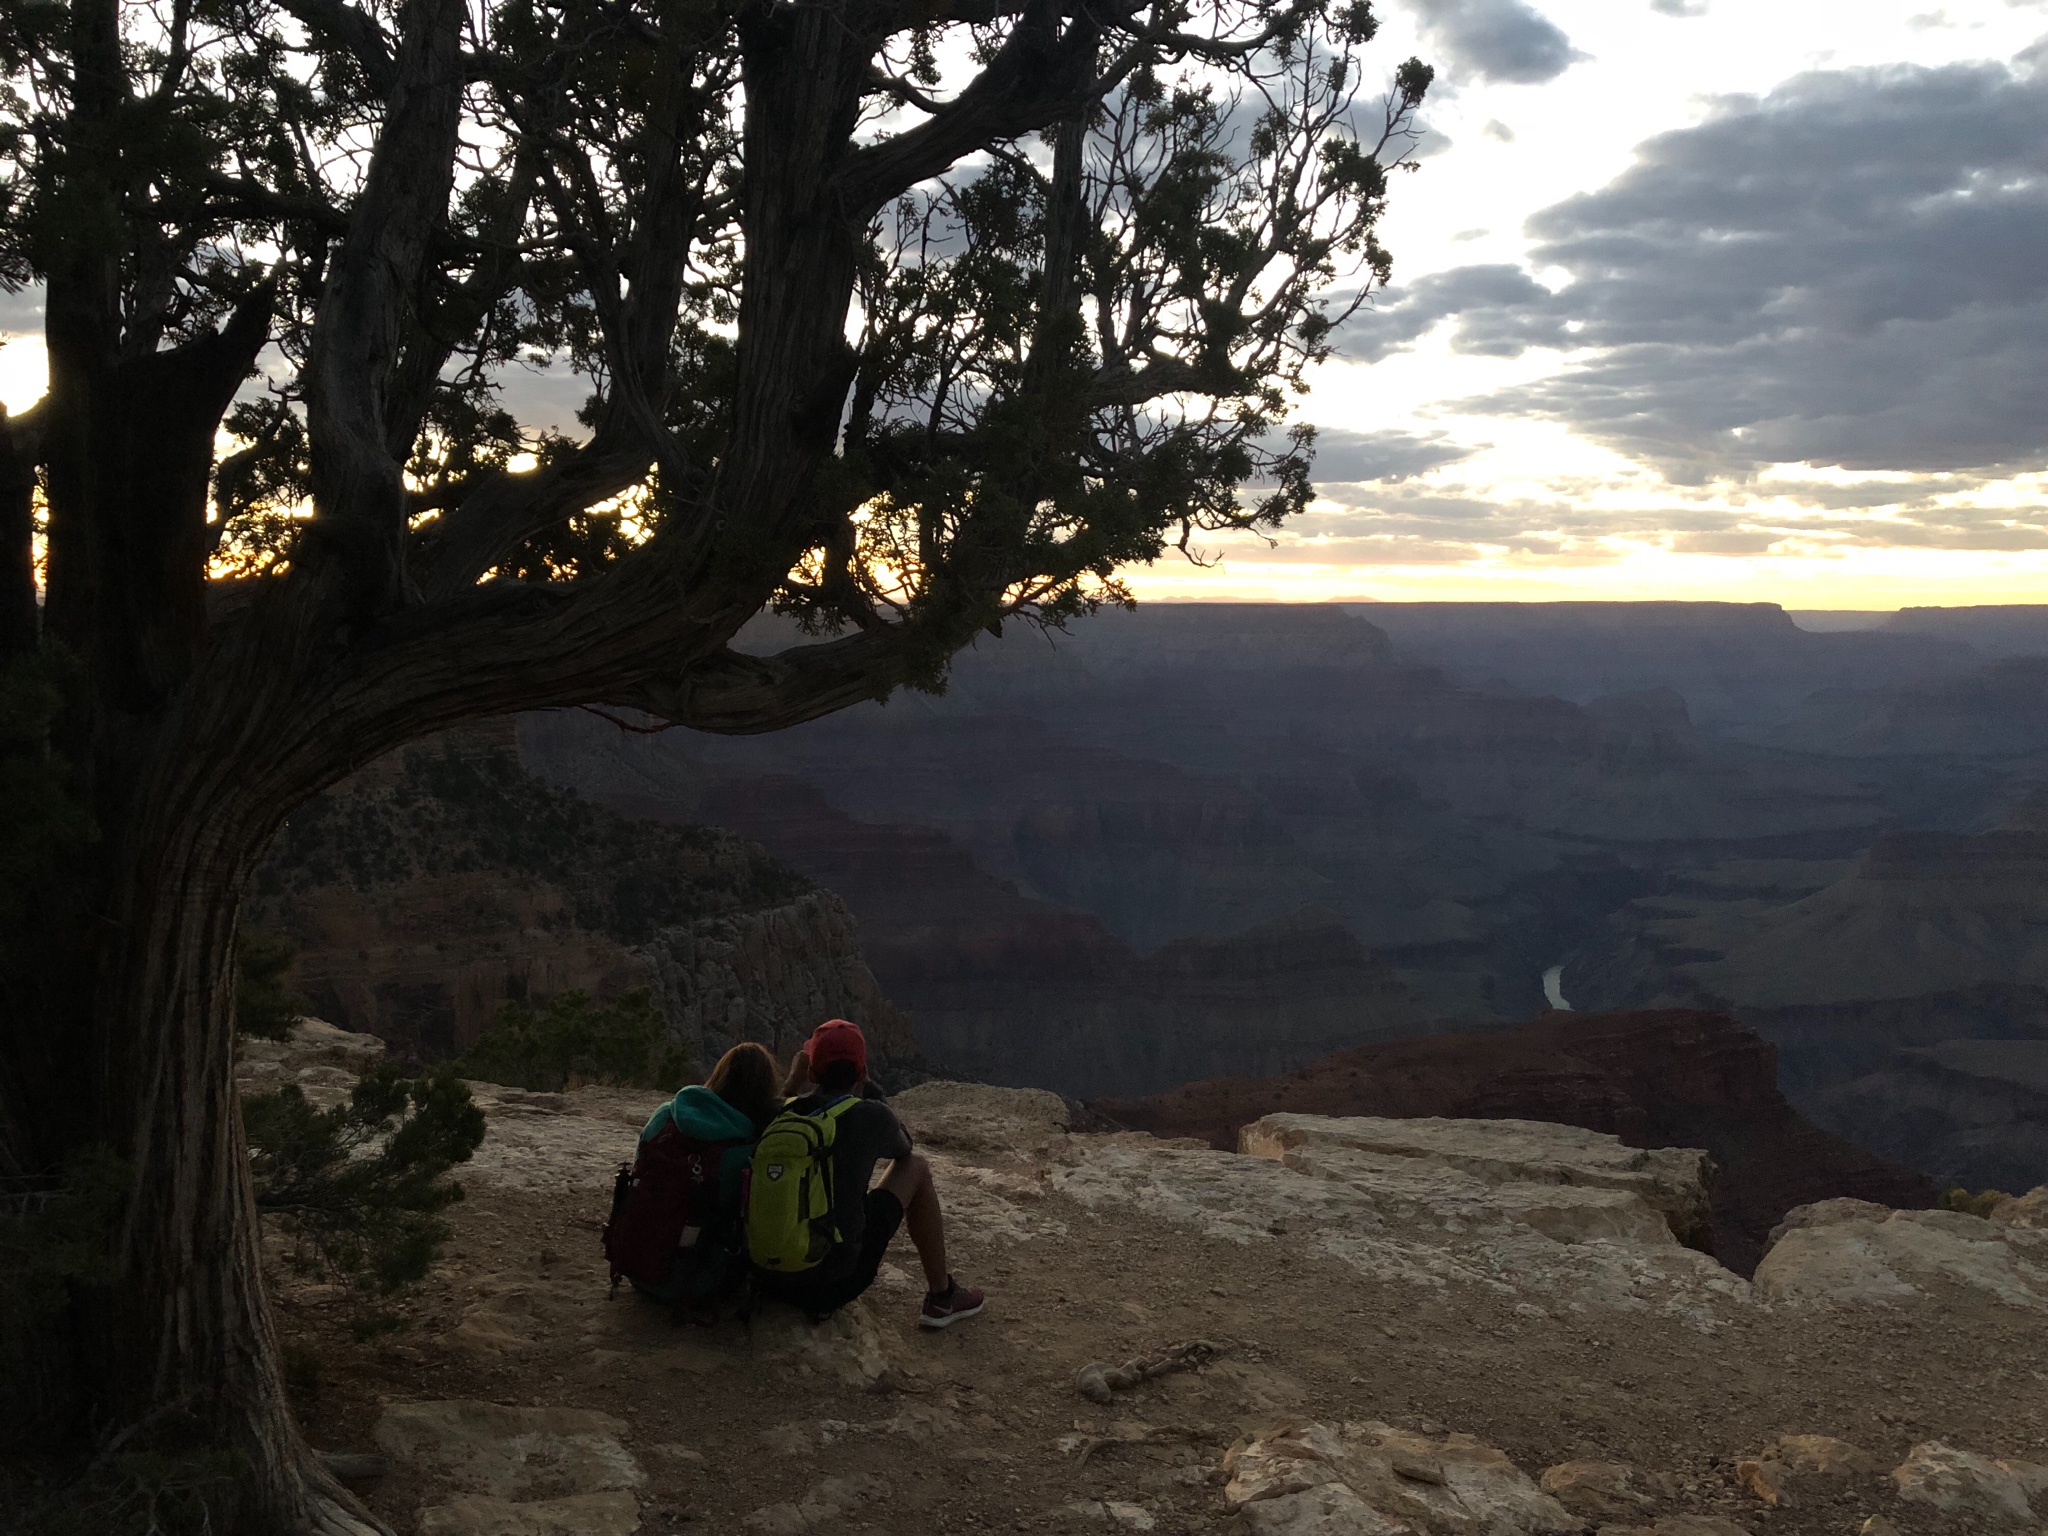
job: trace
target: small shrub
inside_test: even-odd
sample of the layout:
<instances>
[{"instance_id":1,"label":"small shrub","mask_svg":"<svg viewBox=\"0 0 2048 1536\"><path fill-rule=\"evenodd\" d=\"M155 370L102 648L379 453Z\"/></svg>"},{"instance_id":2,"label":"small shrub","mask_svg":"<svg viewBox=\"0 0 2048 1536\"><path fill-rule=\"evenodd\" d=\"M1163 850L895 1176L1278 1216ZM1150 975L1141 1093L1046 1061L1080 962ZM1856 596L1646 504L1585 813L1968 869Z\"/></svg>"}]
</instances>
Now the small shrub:
<instances>
[{"instance_id":1,"label":"small shrub","mask_svg":"<svg viewBox=\"0 0 2048 1536\"><path fill-rule=\"evenodd\" d=\"M237 1027L240 1034L277 1041L286 1038L294 1021L305 1013L308 1004L284 985L283 977L297 957L296 947L283 938L245 931L240 937L237 952Z\"/></svg>"},{"instance_id":2,"label":"small shrub","mask_svg":"<svg viewBox=\"0 0 2048 1536\"><path fill-rule=\"evenodd\" d=\"M468 1160L485 1135L485 1119L465 1085L446 1071L422 1079L405 1079L386 1063L358 1081L349 1102L324 1111L314 1108L296 1085L243 1100L258 1210L277 1219L299 1240L306 1265L366 1296L386 1296L423 1278L450 1233L439 1213L463 1197L462 1187L445 1176L454 1165Z\"/></svg>"},{"instance_id":3,"label":"small shrub","mask_svg":"<svg viewBox=\"0 0 2048 1536\"><path fill-rule=\"evenodd\" d=\"M454 1066L461 1076L536 1091L559 1091L572 1085L598 1083L673 1091L694 1076L694 1058L688 1047L668 1041L665 1022L646 989L632 989L611 1004L595 1004L580 990L561 993L537 1013L511 1001L501 1006L488 1029Z\"/></svg>"},{"instance_id":4,"label":"small shrub","mask_svg":"<svg viewBox=\"0 0 2048 1536\"><path fill-rule=\"evenodd\" d=\"M1945 1209L1979 1217L1988 1217L1992 1209L2009 1197L2005 1192L1990 1188L1974 1195L1958 1184L1950 1188L1942 1198L1941 1205Z\"/></svg>"}]
</instances>

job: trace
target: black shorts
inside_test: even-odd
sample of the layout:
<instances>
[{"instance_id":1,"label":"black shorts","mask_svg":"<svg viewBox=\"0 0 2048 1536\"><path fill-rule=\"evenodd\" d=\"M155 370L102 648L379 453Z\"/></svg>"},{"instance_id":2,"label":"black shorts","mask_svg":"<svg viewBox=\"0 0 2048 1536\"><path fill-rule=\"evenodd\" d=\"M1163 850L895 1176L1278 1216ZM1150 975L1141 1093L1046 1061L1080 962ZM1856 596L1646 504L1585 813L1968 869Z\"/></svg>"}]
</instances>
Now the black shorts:
<instances>
[{"instance_id":1,"label":"black shorts","mask_svg":"<svg viewBox=\"0 0 2048 1536\"><path fill-rule=\"evenodd\" d=\"M863 1233L850 1269L841 1255L835 1255L817 1270L791 1275L756 1274L758 1288L764 1294L802 1308L818 1321L861 1296L875 1281L887 1247L900 1226L905 1212L900 1200L887 1189L874 1188L865 1195Z\"/></svg>"}]
</instances>

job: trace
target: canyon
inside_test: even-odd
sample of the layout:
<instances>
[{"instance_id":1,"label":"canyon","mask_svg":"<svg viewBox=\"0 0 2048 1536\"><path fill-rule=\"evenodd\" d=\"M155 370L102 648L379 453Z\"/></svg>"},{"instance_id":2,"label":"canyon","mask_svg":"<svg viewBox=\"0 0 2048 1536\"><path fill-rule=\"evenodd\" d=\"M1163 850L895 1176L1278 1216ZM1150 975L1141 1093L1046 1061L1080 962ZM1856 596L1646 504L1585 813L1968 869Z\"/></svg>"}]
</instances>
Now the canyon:
<instances>
[{"instance_id":1,"label":"canyon","mask_svg":"<svg viewBox=\"0 0 2048 1536\"><path fill-rule=\"evenodd\" d=\"M1930 1177L1980 1187L2028 1182L2044 1124L2024 1045L2048 1038L2048 996L2039 973L2039 800L2048 765L2048 609L1923 610L1802 622L1770 604L1442 604L1155 605L984 639L960 658L941 694L911 692L764 738L633 731L586 711L535 714L489 727L513 769L641 840L724 838L803 893L694 909L628 929L546 905L562 887L530 873L480 895L469 871L427 872L388 925L323 909L310 884L258 911L259 924L331 929L302 965L320 1009L435 1051L460 1042L501 996L650 985L680 1029L706 1046L749 1026L782 1043L811 1003L893 1022L896 1070L1134 1101L1204 1079L1281 1077L1339 1051L1515 1026L1558 1004L1594 1012L1690 1007L1731 1016L1776 1047L1783 1093L1810 1122ZM489 903L522 938L519 958L486 951ZM768 651L799 637L762 619L742 644ZM427 936L464 910L471 939ZM756 1026L743 1021L760 986L772 993Z\"/></svg>"},{"instance_id":2,"label":"canyon","mask_svg":"<svg viewBox=\"0 0 2048 1536\"><path fill-rule=\"evenodd\" d=\"M572 989L604 1000L644 987L660 1006L671 1036L706 1065L739 1039L761 1039L787 1054L824 1015L860 1021L875 1043L879 1071L915 1070L920 1061L909 1023L889 1004L860 953L854 922L839 900L729 832L636 823L533 779L519 767L513 722L502 720L442 733L375 762L296 812L258 867L242 918L248 928L288 940L297 951L289 979L311 1012L384 1041L410 1062L440 1061L467 1049L506 1003L537 1005Z\"/></svg>"}]
</instances>

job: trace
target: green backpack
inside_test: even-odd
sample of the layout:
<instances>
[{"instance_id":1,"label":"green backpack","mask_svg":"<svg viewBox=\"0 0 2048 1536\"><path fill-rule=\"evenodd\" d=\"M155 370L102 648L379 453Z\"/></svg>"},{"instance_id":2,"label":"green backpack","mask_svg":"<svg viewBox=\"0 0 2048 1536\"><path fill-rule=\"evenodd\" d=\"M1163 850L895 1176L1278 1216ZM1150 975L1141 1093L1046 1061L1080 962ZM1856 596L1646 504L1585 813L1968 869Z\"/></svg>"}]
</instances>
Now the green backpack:
<instances>
[{"instance_id":1,"label":"green backpack","mask_svg":"<svg viewBox=\"0 0 2048 1536\"><path fill-rule=\"evenodd\" d=\"M832 1151L839 1117L860 1099L849 1096L810 1115L787 1109L772 1120L754 1149L746 1193L745 1230L748 1254L753 1264L763 1270L787 1274L815 1268L842 1241L834 1216Z\"/></svg>"}]
</instances>

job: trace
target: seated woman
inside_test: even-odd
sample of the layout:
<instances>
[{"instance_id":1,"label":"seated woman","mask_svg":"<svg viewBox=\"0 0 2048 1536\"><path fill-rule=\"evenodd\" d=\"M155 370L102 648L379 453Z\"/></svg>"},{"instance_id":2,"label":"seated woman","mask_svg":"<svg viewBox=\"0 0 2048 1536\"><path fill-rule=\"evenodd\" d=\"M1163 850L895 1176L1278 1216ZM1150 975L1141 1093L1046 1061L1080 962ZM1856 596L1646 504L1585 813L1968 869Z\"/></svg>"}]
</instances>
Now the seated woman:
<instances>
[{"instance_id":1,"label":"seated woman","mask_svg":"<svg viewBox=\"0 0 2048 1536\"><path fill-rule=\"evenodd\" d=\"M702 1085L686 1085L652 1114L641 1132L635 1182L648 1186L644 1210L681 1212L684 1225L666 1266L620 1265L638 1292L656 1300L688 1307L715 1303L728 1281L729 1258L736 1238L742 1180L761 1130L782 1109L781 1072L773 1056L759 1043L743 1042L726 1051ZM705 1201L702 1176L707 1158L716 1166L716 1197Z\"/></svg>"}]
</instances>

